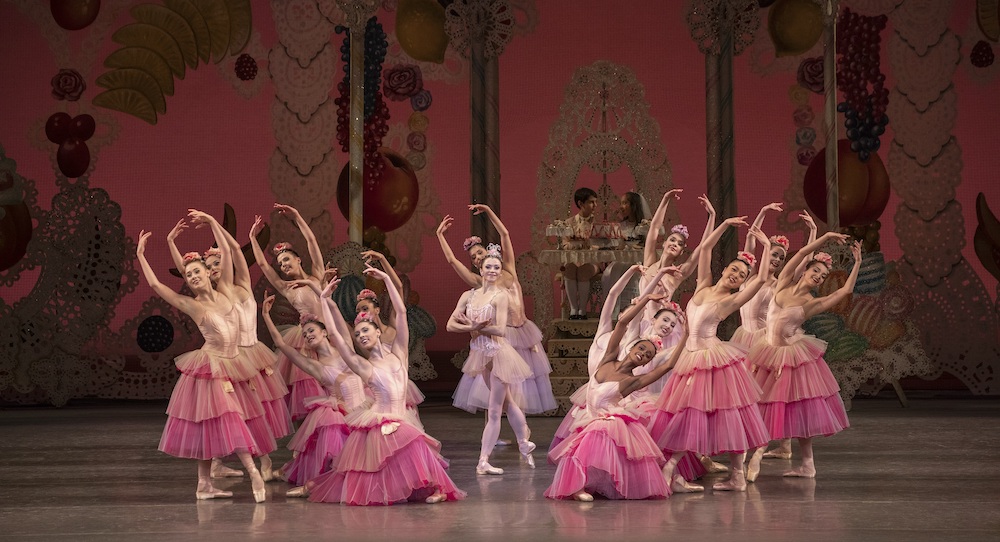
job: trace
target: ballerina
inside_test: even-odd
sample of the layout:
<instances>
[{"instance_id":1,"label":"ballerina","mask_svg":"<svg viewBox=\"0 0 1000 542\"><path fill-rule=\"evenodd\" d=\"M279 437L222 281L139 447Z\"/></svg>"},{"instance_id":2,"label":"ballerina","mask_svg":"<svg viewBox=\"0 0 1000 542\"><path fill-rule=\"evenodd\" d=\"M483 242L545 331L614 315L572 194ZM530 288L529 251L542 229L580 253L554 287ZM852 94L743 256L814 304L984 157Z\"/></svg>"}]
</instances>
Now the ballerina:
<instances>
[{"instance_id":1,"label":"ballerina","mask_svg":"<svg viewBox=\"0 0 1000 542\"><path fill-rule=\"evenodd\" d=\"M711 266L711 250L728 226L745 225L745 217L734 217L725 220L702 244L704 248L699 257L697 288L687 308L689 335L676 366L659 398L649 426L651 435L661 449L672 454L664 469L665 476L674 483L676 465L688 450L709 456L728 451L730 458L730 477L726 482L715 484L714 490L746 491L743 465L746 450L754 449L767 441L768 435L756 404L760 394L744 363L745 353L737 347L724 343L715 335L718 324L754 295L767 278L768 271L757 272L744 289L733 293L746 281L755 262L752 254L741 253L725 268L719 281L712 283ZM751 233L765 244L768 238L755 228ZM701 196L702 204L708 206L707 197Z\"/></svg>"},{"instance_id":2,"label":"ballerina","mask_svg":"<svg viewBox=\"0 0 1000 542\"><path fill-rule=\"evenodd\" d=\"M368 357L355 353L348 338L336 332L330 334L333 344L350 369L373 391L374 399L370 408L358 408L345 417L351 431L334 469L318 476L310 483L309 500L313 502L339 502L351 505L388 505L417 498L429 493L424 502L432 503L465 498L465 493L456 487L445 471L448 462L440 455L440 443L410 423L404 412L405 393L408 368L408 331L405 305L401 296L384 271L368 266L364 272L385 282L393 307L397 335L391 346L382 343L371 315L363 313L355 318L354 335L357 343ZM343 319L338 307L328 296L340 281L334 277L322 292L322 312L328 329L336 331L339 327L335 320Z\"/></svg>"},{"instance_id":3,"label":"ballerina","mask_svg":"<svg viewBox=\"0 0 1000 542\"><path fill-rule=\"evenodd\" d=\"M622 248L645 240L646 236L636 232L639 226L644 220L648 223L651 218L651 213L645 198L639 193L630 191L622 194L619 203L619 227L623 239ZM608 292L610 288L630 266L630 263L623 261L618 261L607 264L602 274L602 292ZM627 288L631 295L638 297L638 279L630 281ZM617 312L625 309L619 304Z\"/></svg>"},{"instance_id":4,"label":"ballerina","mask_svg":"<svg viewBox=\"0 0 1000 542\"><path fill-rule=\"evenodd\" d=\"M812 291L822 285L832 269L832 258L824 252L816 253L807 263L804 273L796 279L793 271L806 256L830 240L844 243L848 237L843 234L829 232L819 239L807 245L791 258L775 284L775 293L768 308L766 341L758 341L750 352L755 380L762 390L759 406L767 429L773 439L797 438L803 462L800 467L786 472L785 476L814 478L816 473L811 440L817 436L830 436L850 426L836 381L823 358L827 343L804 333L800 325L808 318L827 311L852 293L861 266L861 243L856 241L852 247L854 265L844 285L827 296L813 297ZM754 453L748 467L748 477L757 478L761 454Z\"/></svg>"},{"instance_id":5,"label":"ballerina","mask_svg":"<svg viewBox=\"0 0 1000 542\"><path fill-rule=\"evenodd\" d=\"M489 400L487 408L487 422L484 428L479 459L476 469L477 474L502 475L504 470L490 465L488 460L499 435L502 412L506 410L508 420L516 436L519 451L530 467L535 468L532 452L536 445L529 440L530 432L524 414L511 394L511 390L532 376L531 369L505 339L509 299L507 291L497 285L502 269L502 258L499 245L491 244L481 263L480 271L483 281L482 286L466 292L462 295L447 323L448 332L471 333L470 354L462 368L462 372L474 378L481 374L489 387Z\"/></svg>"},{"instance_id":6,"label":"ballerina","mask_svg":"<svg viewBox=\"0 0 1000 542\"><path fill-rule=\"evenodd\" d=\"M558 464L553 482L544 494L550 498L571 498L585 502L593 500L593 492L611 499L640 499L669 497L671 490L661 471L665 458L640 421L636 420L632 411L621 406L622 399L659 378L676 363L679 350L668 361L652 371L640 376L633 375L634 368L647 364L654 356L657 347L649 339L637 339L626 348L627 355L619 361L618 351L629 321L637 315L653 296L645 295L638 302L638 310L628 311L617 324L595 374L595 383L588 396L586 413L571 436L549 452L549 461Z\"/></svg>"},{"instance_id":7,"label":"ballerina","mask_svg":"<svg viewBox=\"0 0 1000 542\"><path fill-rule=\"evenodd\" d=\"M306 279L322 285L324 278L323 256L315 236L297 210L289 206L275 203L274 208L294 221L305 239L312 263L311 271L307 274L302 267L301 258L290 243L282 242L275 244L272 251L285 280L266 262L264 254L256 238L263 226L262 218L257 215L250 232L250 242L256 260L265 277L278 293L287 299L299 314L318 314L320 310L320 300L310 288L293 287L292 281ZM321 385L313 378L290 362L284 354L279 354L275 365L290 389L288 402L292 420L298 421L306 417L305 398L326 395ZM286 343L297 349L305 345L300 325L286 329L283 335Z\"/></svg>"},{"instance_id":8,"label":"ballerina","mask_svg":"<svg viewBox=\"0 0 1000 542\"><path fill-rule=\"evenodd\" d=\"M189 216L196 229L208 225L217 239L226 241L224 245L208 249L202 257L209 270L213 285L233 300L240 319L238 347L241 361L254 369L258 373L247 380L238 382L243 396L255 398L260 405L244 405L247 415L252 417L248 423L260 448L260 471L265 482L277 478L269 453L277 448L276 440L292 433L291 419L285 400L288 390L280 375L273 368L276 361L275 353L257 339L257 304L253 294L249 268L239 243L211 215L189 208ZM180 231L187 227L182 219L168 235L168 246L175 265L182 260L174 241ZM242 476L242 472L224 466L219 459L212 459L212 477ZM221 267L221 250L228 250L233 269L228 273Z\"/></svg>"},{"instance_id":9,"label":"ballerina","mask_svg":"<svg viewBox=\"0 0 1000 542\"><path fill-rule=\"evenodd\" d=\"M307 495L306 483L319 475L330 470L336 462L349 432L344 416L360 407L365 401L364 386L359 377L353 373L329 342L325 324L319 317L312 315L302 315L300 322L306 343L305 348L316 355L315 359L301 353L287 344L269 316L275 297L266 293L262 305L263 319L277 349L286 355L290 361L322 384L328 393L327 397L315 397L308 400L306 406L309 411L298 431L288 444L288 448L298 453L281 469L286 479L297 486L285 494L290 497L303 497Z\"/></svg>"},{"instance_id":10,"label":"ballerina","mask_svg":"<svg viewBox=\"0 0 1000 542\"><path fill-rule=\"evenodd\" d=\"M246 414L232 382L246 379L248 368L238 361L239 316L232 300L212 287L208 269L199 253L193 252L183 255L183 272L186 284L195 297L181 295L162 284L143 255L151 232L140 231L136 252L145 279L153 291L173 307L192 318L206 340L203 348L175 357L175 364L181 373L173 390L167 408L168 417L157 449L172 456L198 460L198 482L195 497L200 500L232 497L232 492L220 490L212 485L211 459L236 454L251 477L253 498L257 502L263 502L266 497L264 481L252 458L259 448L246 422ZM227 252L220 253L222 269L231 268Z\"/></svg>"}]
</instances>

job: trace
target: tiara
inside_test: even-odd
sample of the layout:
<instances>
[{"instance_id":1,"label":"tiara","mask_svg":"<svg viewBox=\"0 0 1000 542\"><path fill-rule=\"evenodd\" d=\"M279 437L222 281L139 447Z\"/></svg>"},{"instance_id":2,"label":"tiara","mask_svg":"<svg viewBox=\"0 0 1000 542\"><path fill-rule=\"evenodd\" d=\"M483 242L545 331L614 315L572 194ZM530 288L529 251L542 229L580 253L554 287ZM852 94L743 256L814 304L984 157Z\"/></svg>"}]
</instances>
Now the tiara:
<instances>
[{"instance_id":1,"label":"tiara","mask_svg":"<svg viewBox=\"0 0 1000 542\"><path fill-rule=\"evenodd\" d=\"M825 252L818 252L813 256L813 260L825 264L827 267L832 268L832 263L833 263L831 255Z\"/></svg>"},{"instance_id":2,"label":"tiara","mask_svg":"<svg viewBox=\"0 0 1000 542\"><path fill-rule=\"evenodd\" d=\"M743 251L741 251L737 254L736 259L741 261L747 264L751 269L755 266L756 260L755 256L751 253Z\"/></svg>"},{"instance_id":3,"label":"tiara","mask_svg":"<svg viewBox=\"0 0 1000 542\"><path fill-rule=\"evenodd\" d=\"M355 326L363 322L368 322L372 324L375 324L374 314L365 311L361 311L363 312L358 313L354 321Z\"/></svg>"},{"instance_id":4,"label":"tiara","mask_svg":"<svg viewBox=\"0 0 1000 542\"><path fill-rule=\"evenodd\" d=\"M316 315L308 313L304 313L300 315L299 325L304 326L310 323L313 323L325 326L323 323Z\"/></svg>"},{"instance_id":5,"label":"tiara","mask_svg":"<svg viewBox=\"0 0 1000 542\"><path fill-rule=\"evenodd\" d=\"M221 258L222 253L220 249L216 247L211 247L203 254L203 259L207 260L209 258L214 256Z\"/></svg>"},{"instance_id":6,"label":"tiara","mask_svg":"<svg viewBox=\"0 0 1000 542\"><path fill-rule=\"evenodd\" d=\"M377 294L370 289L367 288L360 291L355 300L359 302L366 299L373 299L371 300L377 299Z\"/></svg>"},{"instance_id":7,"label":"tiara","mask_svg":"<svg viewBox=\"0 0 1000 542\"><path fill-rule=\"evenodd\" d=\"M769 238L770 242L777 245L781 246L786 253L789 249L790 245L788 238L782 235L776 235Z\"/></svg>"},{"instance_id":8,"label":"tiara","mask_svg":"<svg viewBox=\"0 0 1000 542\"><path fill-rule=\"evenodd\" d=\"M498 258L501 258L501 248L499 244L492 243L487 246L487 256Z\"/></svg>"},{"instance_id":9,"label":"tiara","mask_svg":"<svg viewBox=\"0 0 1000 542\"><path fill-rule=\"evenodd\" d=\"M689 230L685 225L681 224L677 224L671 228L671 233L676 233L682 236L686 241L689 236Z\"/></svg>"},{"instance_id":10,"label":"tiara","mask_svg":"<svg viewBox=\"0 0 1000 542\"><path fill-rule=\"evenodd\" d=\"M482 239L477 236L472 236L467 238L463 242L463 250L468 251L473 247L477 245L482 245Z\"/></svg>"},{"instance_id":11,"label":"tiara","mask_svg":"<svg viewBox=\"0 0 1000 542\"><path fill-rule=\"evenodd\" d=\"M182 260L185 266L190 263L195 262L199 262L204 263L204 260L201 254L197 252L189 252L183 255Z\"/></svg>"},{"instance_id":12,"label":"tiara","mask_svg":"<svg viewBox=\"0 0 1000 542\"><path fill-rule=\"evenodd\" d=\"M287 242L280 242L275 244L272 250L273 254L277 256L284 252L289 251L293 251L292 243Z\"/></svg>"}]
</instances>

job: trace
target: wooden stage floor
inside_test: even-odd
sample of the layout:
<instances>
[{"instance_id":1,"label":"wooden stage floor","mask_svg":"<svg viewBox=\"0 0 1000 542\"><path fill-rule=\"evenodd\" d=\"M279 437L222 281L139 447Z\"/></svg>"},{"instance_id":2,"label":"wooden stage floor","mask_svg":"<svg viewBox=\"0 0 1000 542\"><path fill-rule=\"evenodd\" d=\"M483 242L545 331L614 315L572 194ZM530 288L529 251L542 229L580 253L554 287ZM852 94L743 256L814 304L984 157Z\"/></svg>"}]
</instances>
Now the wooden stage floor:
<instances>
[{"instance_id":1,"label":"wooden stage floor","mask_svg":"<svg viewBox=\"0 0 1000 542\"><path fill-rule=\"evenodd\" d=\"M823 541L876 540L883 541L1000 540L1000 399L915 399L904 409L893 399L855 399L849 431L815 443L818 473L816 480L781 478L790 461L765 460L759 480L745 493L678 495L662 501L551 501L541 496L555 472L542 455L559 420L552 418L528 418L538 445L536 470L521 463L515 447L497 448L492 463L507 470L503 477L476 476L474 471L484 419L440 404L420 408L428 433L444 442L443 454L451 460L450 475L469 495L465 501L434 505L412 504L383 507L354 507L312 503L284 497L287 483L269 482L267 503L257 505L251 499L249 478L221 481L220 486L234 491L234 499L196 502L194 495L196 481L195 462L167 456L155 450L163 424L165 403L131 402L88 403L59 409L18 407L0 410L0 540L75 541L258 540L281 541L338 540L450 541L503 540L513 542L572 540L638 541L643 540ZM291 456L284 448L275 455L277 465ZM711 475L707 486L723 475ZM503 436L511 436L505 420Z\"/></svg>"}]
</instances>

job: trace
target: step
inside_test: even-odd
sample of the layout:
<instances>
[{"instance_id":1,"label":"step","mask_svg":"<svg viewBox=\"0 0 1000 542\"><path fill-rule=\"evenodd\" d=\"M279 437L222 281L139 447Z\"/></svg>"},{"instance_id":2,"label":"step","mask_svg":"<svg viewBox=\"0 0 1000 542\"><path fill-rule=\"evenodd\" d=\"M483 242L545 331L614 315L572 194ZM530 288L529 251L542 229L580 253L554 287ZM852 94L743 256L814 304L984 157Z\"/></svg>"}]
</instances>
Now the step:
<instances>
[{"instance_id":1,"label":"step","mask_svg":"<svg viewBox=\"0 0 1000 542\"><path fill-rule=\"evenodd\" d=\"M592 318L585 320L567 320L563 319L553 320L551 323L552 328L556 331L555 335L569 338L572 337L593 337L596 333L599 322L598 318Z\"/></svg>"},{"instance_id":2,"label":"step","mask_svg":"<svg viewBox=\"0 0 1000 542\"><path fill-rule=\"evenodd\" d=\"M551 376L563 376L567 377L584 376L588 376L588 358L584 357L555 357L549 359L552 370Z\"/></svg>"},{"instance_id":3,"label":"step","mask_svg":"<svg viewBox=\"0 0 1000 542\"><path fill-rule=\"evenodd\" d=\"M581 387L586 384L589 379L586 375L582 376L550 376L550 380L554 396L559 397L569 397Z\"/></svg>"},{"instance_id":4,"label":"step","mask_svg":"<svg viewBox=\"0 0 1000 542\"><path fill-rule=\"evenodd\" d=\"M581 338L571 339L551 338L548 342L547 352L550 360L554 357L588 357L589 349L593 341L593 338Z\"/></svg>"}]
</instances>

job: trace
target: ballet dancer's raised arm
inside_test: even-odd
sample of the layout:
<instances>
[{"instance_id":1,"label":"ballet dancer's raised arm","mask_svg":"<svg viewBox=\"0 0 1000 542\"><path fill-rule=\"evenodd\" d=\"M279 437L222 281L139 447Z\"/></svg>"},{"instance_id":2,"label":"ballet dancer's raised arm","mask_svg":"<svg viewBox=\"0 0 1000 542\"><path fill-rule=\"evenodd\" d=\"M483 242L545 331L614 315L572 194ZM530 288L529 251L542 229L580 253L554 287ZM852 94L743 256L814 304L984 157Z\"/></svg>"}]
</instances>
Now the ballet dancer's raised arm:
<instances>
[{"instance_id":1,"label":"ballet dancer's raised arm","mask_svg":"<svg viewBox=\"0 0 1000 542\"><path fill-rule=\"evenodd\" d=\"M445 237L445 233L451 226L454 220L450 215L446 215L442 220L438 227L436 232L439 243L446 260L463 281L471 287L477 287L481 285L482 281L480 276L474 273L458 261L453 252Z\"/></svg>"}]
</instances>

